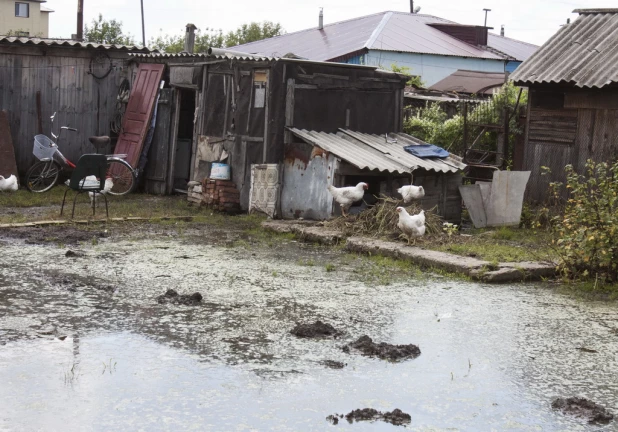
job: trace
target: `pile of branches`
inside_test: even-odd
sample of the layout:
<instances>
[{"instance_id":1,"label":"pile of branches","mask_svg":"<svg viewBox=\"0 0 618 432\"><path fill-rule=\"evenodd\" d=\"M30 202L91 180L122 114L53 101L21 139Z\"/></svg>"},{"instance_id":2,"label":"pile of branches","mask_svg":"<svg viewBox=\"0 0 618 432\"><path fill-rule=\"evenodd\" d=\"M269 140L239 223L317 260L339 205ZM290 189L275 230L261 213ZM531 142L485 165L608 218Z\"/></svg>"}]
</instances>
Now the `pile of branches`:
<instances>
[{"instance_id":1,"label":"pile of branches","mask_svg":"<svg viewBox=\"0 0 618 432\"><path fill-rule=\"evenodd\" d=\"M382 195L378 200L374 206L357 215L339 218L326 222L325 226L342 232L348 236L358 235L375 237L376 238L399 238L401 234L401 230L397 227L399 220L399 215L395 209L400 206L404 207L410 215L418 214L422 209L419 204L415 203L405 206L403 201ZM437 214L437 208L435 207L425 212L426 222L426 236L431 235L439 235L443 233L442 219Z\"/></svg>"}]
</instances>

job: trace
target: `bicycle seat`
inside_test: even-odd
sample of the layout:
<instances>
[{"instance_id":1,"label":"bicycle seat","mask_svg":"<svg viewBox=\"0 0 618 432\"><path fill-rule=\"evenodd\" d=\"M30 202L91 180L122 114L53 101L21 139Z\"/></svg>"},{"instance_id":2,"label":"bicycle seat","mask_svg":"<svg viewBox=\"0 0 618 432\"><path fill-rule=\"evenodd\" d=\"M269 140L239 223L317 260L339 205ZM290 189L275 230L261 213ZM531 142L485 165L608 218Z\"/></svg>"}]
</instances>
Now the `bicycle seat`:
<instances>
[{"instance_id":1,"label":"bicycle seat","mask_svg":"<svg viewBox=\"0 0 618 432\"><path fill-rule=\"evenodd\" d=\"M89 141L96 147L104 147L108 145L111 141L110 137L108 136L91 136L90 138L89 136Z\"/></svg>"}]
</instances>

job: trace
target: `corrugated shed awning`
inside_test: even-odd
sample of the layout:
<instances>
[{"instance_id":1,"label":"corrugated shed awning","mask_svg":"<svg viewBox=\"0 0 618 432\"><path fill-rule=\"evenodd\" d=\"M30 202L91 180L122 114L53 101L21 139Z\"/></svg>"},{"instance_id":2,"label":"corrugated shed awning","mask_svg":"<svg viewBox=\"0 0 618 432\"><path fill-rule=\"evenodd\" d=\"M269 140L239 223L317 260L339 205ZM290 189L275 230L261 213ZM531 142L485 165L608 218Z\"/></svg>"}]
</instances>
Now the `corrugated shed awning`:
<instances>
[{"instance_id":1,"label":"corrugated shed awning","mask_svg":"<svg viewBox=\"0 0 618 432\"><path fill-rule=\"evenodd\" d=\"M522 85L549 83L560 83L571 84L581 88L600 88L613 83L618 83L618 9L585 9L574 11L581 13L576 21L563 27L533 55L515 70L510 79Z\"/></svg>"},{"instance_id":2,"label":"corrugated shed awning","mask_svg":"<svg viewBox=\"0 0 618 432\"><path fill-rule=\"evenodd\" d=\"M336 133L319 132L302 129L290 128L289 130L296 136L308 143L319 147L361 169L377 170L383 172L406 174L418 169L438 172L453 173L463 170L466 166L457 156L452 155L447 158L419 158L405 151L403 146L425 144L427 143L404 133L390 133L388 143L384 135L376 135L357 132L341 129Z\"/></svg>"},{"instance_id":3,"label":"corrugated shed awning","mask_svg":"<svg viewBox=\"0 0 618 432\"><path fill-rule=\"evenodd\" d=\"M39 46L83 48L88 48L112 50L125 51L136 53L147 53L158 52L155 50L151 50L146 47L142 47L134 45L121 45L103 44L77 41L66 39L59 39L32 37L0 36L0 44L23 45L30 46L35 45Z\"/></svg>"}]
</instances>

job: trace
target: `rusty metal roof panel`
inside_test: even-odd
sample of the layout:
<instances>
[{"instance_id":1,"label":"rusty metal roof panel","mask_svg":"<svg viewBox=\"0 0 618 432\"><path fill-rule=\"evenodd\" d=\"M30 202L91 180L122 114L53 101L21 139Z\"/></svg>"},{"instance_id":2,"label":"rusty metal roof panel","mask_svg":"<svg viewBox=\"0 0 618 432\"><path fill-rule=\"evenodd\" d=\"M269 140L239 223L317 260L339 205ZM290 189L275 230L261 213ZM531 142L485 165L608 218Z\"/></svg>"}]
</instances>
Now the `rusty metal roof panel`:
<instances>
[{"instance_id":1,"label":"rusty metal roof panel","mask_svg":"<svg viewBox=\"0 0 618 432\"><path fill-rule=\"evenodd\" d=\"M457 157L451 156L445 159L435 158L419 158L407 152L403 148L408 145L416 145L425 143L409 135L401 133L389 134L389 143L384 136L368 134L341 129L336 133L329 133L289 128L292 133L306 142L319 147L334 154L344 160L361 169L375 170L383 172L406 174L418 169L423 169L436 172L453 173L464 169L465 165Z\"/></svg>"},{"instance_id":2,"label":"rusty metal roof panel","mask_svg":"<svg viewBox=\"0 0 618 432\"><path fill-rule=\"evenodd\" d=\"M600 88L613 83L618 83L618 9L603 9L587 10L575 10L581 14L573 23L564 26L546 43L510 76L513 81L523 84L559 83L570 84L580 88Z\"/></svg>"},{"instance_id":3,"label":"rusty metal roof panel","mask_svg":"<svg viewBox=\"0 0 618 432\"><path fill-rule=\"evenodd\" d=\"M102 44L63 39L55 39L31 37L16 37L0 36L0 44L25 45L51 46L66 47L88 48L112 50L119 50L133 52L151 53L157 51L152 51L147 48L133 45L124 45Z\"/></svg>"}]
</instances>

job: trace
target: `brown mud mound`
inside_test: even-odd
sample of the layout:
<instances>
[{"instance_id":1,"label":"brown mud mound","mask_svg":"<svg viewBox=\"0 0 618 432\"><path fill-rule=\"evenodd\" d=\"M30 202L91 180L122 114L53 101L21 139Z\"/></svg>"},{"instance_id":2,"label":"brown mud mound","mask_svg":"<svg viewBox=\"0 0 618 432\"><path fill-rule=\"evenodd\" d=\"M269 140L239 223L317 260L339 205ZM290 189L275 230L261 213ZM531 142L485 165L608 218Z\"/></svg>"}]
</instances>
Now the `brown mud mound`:
<instances>
[{"instance_id":1,"label":"brown mud mound","mask_svg":"<svg viewBox=\"0 0 618 432\"><path fill-rule=\"evenodd\" d=\"M356 341L343 347L343 351L347 353L352 349L359 351L363 355L373 357L377 357L383 360L396 361L400 361L409 359L413 359L419 356L421 352L418 346L412 344L402 345L393 345L382 342L382 343L377 344L368 336L366 335L361 337Z\"/></svg>"},{"instance_id":2,"label":"brown mud mound","mask_svg":"<svg viewBox=\"0 0 618 432\"><path fill-rule=\"evenodd\" d=\"M184 295L179 295L176 291L172 289L168 289L165 294L161 295L157 297L157 302L160 304L170 303L175 304L180 304L190 306L192 306L200 304L202 299L203 298L201 294L197 292L190 295L182 294Z\"/></svg>"},{"instance_id":3,"label":"brown mud mound","mask_svg":"<svg viewBox=\"0 0 618 432\"><path fill-rule=\"evenodd\" d=\"M408 414L403 412L399 409L395 409L391 412L387 412L383 413L377 410L370 408L366 408L364 409L357 409L345 415L339 414L334 414L327 417L326 419L334 425L338 424L339 419L344 418L350 423L364 421L383 421L397 426L406 425L411 423L411 416Z\"/></svg>"},{"instance_id":4,"label":"brown mud mound","mask_svg":"<svg viewBox=\"0 0 618 432\"><path fill-rule=\"evenodd\" d=\"M320 363L327 367L333 369L343 369L346 365L345 363L337 361L331 360L325 360Z\"/></svg>"},{"instance_id":5,"label":"brown mud mound","mask_svg":"<svg viewBox=\"0 0 618 432\"><path fill-rule=\"evenodd\" d=\"M90 242L94 238L102 238L107 236L107 233L103 231L93 231L86 229L79 229L69 226L42 226L38 227L33 227L13 228L4 230L0 233L0 237L24 240L28 244L44 244L51 243L74 244L81 242Z\"/></svg>"},{"instance_id":6,"label":"brown mud mound","mask_svg":"<svg viewBox=\"0 0 618 432\"><path fill-rule=\"evenodd\" d=\"M303 338L314 338L333 337L337 337L340 333L332 325L324 323L319 320L312 324L298 324L291 330L291 334Z\"/></svg>"},{"instance_id":7,"label":"brown mud mound","mask_svg":"<svg viewBox=\"0 0 618 432\"><path fill-rule=\"evenodd\" d=\"M585 398L572 397L570 398L557 398L552 403L552 408L556 410L560 410L563 414L570 415L587 420L591 424L607 424L615 417L603 407Z\"/></svg>"}]
</instances>

